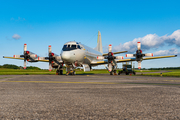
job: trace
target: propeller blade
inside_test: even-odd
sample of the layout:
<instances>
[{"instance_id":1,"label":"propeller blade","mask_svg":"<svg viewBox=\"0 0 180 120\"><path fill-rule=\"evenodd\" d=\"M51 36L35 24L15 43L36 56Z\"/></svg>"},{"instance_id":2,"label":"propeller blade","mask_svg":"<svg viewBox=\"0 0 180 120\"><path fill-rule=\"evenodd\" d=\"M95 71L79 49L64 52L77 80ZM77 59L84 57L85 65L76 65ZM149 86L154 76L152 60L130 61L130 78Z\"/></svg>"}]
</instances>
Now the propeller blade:
<instances>
[{"instance_id":1,"label":"propeller blade","mask_svg":"<svg viewBox=\"0 0 180 120\"><path fill-rule=\"evenodd\" d=\"M112 45L110 44L108 48L109 52L112 52Z\"/></svg>"},{"instance_id":2,"label":"propeller blade","mask_svg":"<svg viewBox=\"0 0 180 120\"><path fill-rule=\"evenodd\" d=\"M25 52L26 50L27 52L27 44L24 44L24 54Z\"/></svg>"},{"instance_id":3,"label":"propeller blade","mask_svg":"<svg viewBox=\"0 0 180 120\"><path fill-rule=\"evenodd\" d=\"M26 59L24 59L24 69L26 69Z\"/></svg>"},{"instance_id":4,"label":"propeller blade","mask_svg":"<svg viewBox=\"0 0 180 120\"><path fill-rule=\"evenodd\" d=\"M53 70L52 69L52 64L53 63L49 62L49 71Z\"/></svg>"},{"instance_id":5,"label":"propeller blade","mask_svg":"<svg viewBox=\"0 0 180 120\"><path fill-rule=\"evenodd\" d=\"M133 57L135 55L131 54L126 54L126 57Z\"/></svg>"},{"instance_id":6,"label":"propeller blade","mask_svg":"<svg viewBox=\"0 0 180 120\"><path fill-rule=\"evenodd\" d=\"M112 64L110 64L112 63L108 64L108 71L111 72L112 70Z\"/></svg>"},{"instance_id":7,"label":"propeller blade","mask_svg":"<svg viewBox=\"0 0 180 120\"><path fill-rule=\"evenodd\" d=\"M15 55L12 57L16 58L20 58L20 55Z\"/></svg>"},{"instance_id":8,"label":"propeller blade","mask_svg":"<svg viewBox=\"0 0 180 120\"><path fill-rule=\"evenodd\" d=\"M49 45L48 49L48 53L51 53L52 49L51 51L51 45Z\"/></svg>"},{"instance_id":9,"label":"propeller blade","mask_svg":"<svg viewBox=\"0 0 180 120\"><path fill-rule=\"evenodd\" d=\"M103 60L105 58L102 56L97 56L98 61L99 60Z\"/></svg>"},{"instance_id":10,"label":"propeller blade","mask_svg":"<svg viewBox=\"0 0 180 120\"><path fill-rule=\"evenodd\" d=\"M152 55L153 57L153 53L146 53L145 56L151 57Z\"/></svg>"},{"instance_id":11,"label":"propeller blade","mask_svg":"<svg viewBox=\"0 0 180 120\"><path fill-rule=\"evenodd\" d=\"M139 51L141 48L141 43L139 42L137 42L137 47Z\"/></svg>"},{"instance_id":12,"label":"propeller blade","mask_svg":"<svg viewBox=\"0 0 180 120\"><path fill-rule=\"evenodd\" d=\"M141 69L141 61L138 61L138 69Z\"/></svg>"},{"instance_id":13,"label":"propeller blade","mask_svg":"<svg viewBox=\"0 0 180 120\"><path fill-rule=\"evenodd\" d=\"M45 57L38 57L38 60L46 60Z\"/></svg>"},{"instance_id":14,"label":"propeller blade","mask_svg":"<svg viewBox=\"0 0 180 120\"><path fill-rule=\"evenodd\" d=\"M116 59L123 59L123 56L116 56Z\"/></svg>"}]
</instances>

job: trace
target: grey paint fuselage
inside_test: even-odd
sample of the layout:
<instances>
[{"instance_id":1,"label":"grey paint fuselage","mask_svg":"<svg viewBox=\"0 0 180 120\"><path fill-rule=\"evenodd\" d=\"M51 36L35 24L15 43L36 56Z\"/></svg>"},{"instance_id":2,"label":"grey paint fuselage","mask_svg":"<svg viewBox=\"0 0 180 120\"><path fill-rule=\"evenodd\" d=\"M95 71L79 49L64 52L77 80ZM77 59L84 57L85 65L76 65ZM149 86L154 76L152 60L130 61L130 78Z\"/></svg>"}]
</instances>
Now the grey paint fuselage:
<instances>
[{"instance_id":1,"label":"grey paint fuselage","mask_svg":"<svg viewBox=\"0 0 180 120\"><path fill-rule=\"evenodd\" d=\"M90 65L92 61L98 61L97 58L97 56L102 56L102 53L91 48L87 46L80 43L78 43L74 41L72 42L68 42L64 44L65 45L63 46L68 45L66 46L71 45L69 46L73 45L77 45L75 46L79 45L80 47L81 48L77 48L72 50L68 50L66 51L62 49L61 53L61 57L65 64L70 65L70 64L74 64L76 61L78 64L78 66L82 66L82 64L88 64Z\"/></svg>"}]
</instances>

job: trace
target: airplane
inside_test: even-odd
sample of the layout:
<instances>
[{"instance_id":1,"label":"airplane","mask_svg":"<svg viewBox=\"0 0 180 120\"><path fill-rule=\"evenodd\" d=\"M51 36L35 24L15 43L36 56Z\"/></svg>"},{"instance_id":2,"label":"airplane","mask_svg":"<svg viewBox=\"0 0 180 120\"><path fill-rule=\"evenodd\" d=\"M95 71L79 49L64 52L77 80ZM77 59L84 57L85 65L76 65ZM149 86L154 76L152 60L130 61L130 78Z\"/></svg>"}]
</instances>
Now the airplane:
<instances>
[{"instance_id":1,"label":"airplane","mask_svg":"<svg viewBox=\"0 0 180 120\"><path fill-rule=\"evenodd\" d=\"M110 75L116 74L117 67L117 63L123 62L136 61L138 62L138 68L141 69L141 64L142 60L146 60L164 58L175 57L178 55L161 56L153 57L153 53L149 53L143 54L141 48L141 43L137 41L137 45L138 51L137 49L136 54L126 54L126 57L135 57L133 58L124 59L123 56L113 56L116 54L124 53L129 51L126 51L112 52L112 45L110 44L108 48L108 53L103 53L101 35L100 31L98 31L97 47L93 49L79 42L73 41L68 42L64 44L61 52L60 55L54 54L52 51L51 45L49 45L48 50L48 57L40 57L37 55L27 50L27 44L24 44L24 54L22 55L14 55L13 57L9 57L3 56L3 58L17 59L24 60L24 69L26 69L26 61L31 62L49 62L49 71L53 70L52 69L52 68L56 68L56 74L59 75L63 75L63 66L65 63L66 69L66 75L70 75L68 74L74 75L75 73L75 69L78 67L83 67L84 71L89 71L93 68L92 67L104 64L107 64L107 70L109 71Z\"/></svg>"}]
</instances>

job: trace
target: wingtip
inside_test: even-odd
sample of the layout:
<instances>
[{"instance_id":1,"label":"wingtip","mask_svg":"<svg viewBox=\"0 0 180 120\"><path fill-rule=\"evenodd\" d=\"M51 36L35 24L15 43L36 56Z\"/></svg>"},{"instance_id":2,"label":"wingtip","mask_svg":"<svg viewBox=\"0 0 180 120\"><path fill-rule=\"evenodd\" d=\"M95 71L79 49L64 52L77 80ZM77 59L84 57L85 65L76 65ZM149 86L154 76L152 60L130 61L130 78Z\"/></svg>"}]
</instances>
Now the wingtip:
<instances>
[{"instance_id":1,"label":"wingtip","mask_svg":"<svg viewBox=\"0 0 180 120\"><path fill-rule=\"evenodd\" d=\"M177 57L177 55L174 56Z\"/></svg>"}]
</instances>

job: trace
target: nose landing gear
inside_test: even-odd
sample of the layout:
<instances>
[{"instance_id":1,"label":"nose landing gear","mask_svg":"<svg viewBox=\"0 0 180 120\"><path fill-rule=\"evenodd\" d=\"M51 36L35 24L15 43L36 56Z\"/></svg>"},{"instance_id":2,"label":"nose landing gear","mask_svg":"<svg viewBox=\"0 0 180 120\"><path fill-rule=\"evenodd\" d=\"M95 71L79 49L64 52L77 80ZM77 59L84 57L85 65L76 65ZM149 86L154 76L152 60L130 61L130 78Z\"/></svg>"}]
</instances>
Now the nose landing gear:
<instances>
[{"instance_id":1,"label":"nose landing gear","mask_svg":"<svg viewBox=\"0 0 180 120\"><path fill-rule=\"evenodd\" d=\"M66 72L66 76L69 75L76 75L76 72L74 70L70 70L72 71Z\"/></svg>"}]
</instances>

